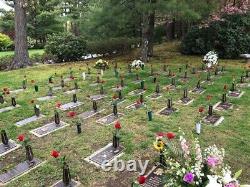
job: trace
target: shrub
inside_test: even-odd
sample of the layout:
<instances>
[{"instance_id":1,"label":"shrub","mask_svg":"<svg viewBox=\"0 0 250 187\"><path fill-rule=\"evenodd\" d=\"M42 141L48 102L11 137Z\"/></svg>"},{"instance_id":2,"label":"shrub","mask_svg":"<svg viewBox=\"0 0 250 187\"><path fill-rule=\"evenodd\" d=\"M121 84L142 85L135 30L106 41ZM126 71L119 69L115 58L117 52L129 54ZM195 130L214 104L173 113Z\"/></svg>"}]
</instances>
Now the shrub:
<instances>
[{"instance_id":1,"label":"shrub","mask_svg":"<svg viewBox=\"0 0 250 187\"><path fill-rule=\"evenodd\" d=\"M5 51L9 49L13 46L13 42L10 38L10 37L4 34L0 33L0 51Z\"/></svg>"},{"instance_id":2,"label":"shrub","mask_svg":"<svg viewBox=\"0 0 250 187\"><path fill-rule=\"evenodd\" d=\"M197 26L192 28L184 38L182 42L182 53L187 54L204 54L211 50L215 50L221 58L237 58L240 54L245 53L250 53L250 18L249 14L233 14L231 15L224 15L221 20L213 21L206 27L199 27Z\"/></svg>"},{"instance_id":3,"label":"shrub","mask_svg":"<svg viewBox=\"0 0 250 187\"><path fill-rule=\"evenodd\" d=\"M137 46L139 42L139 40L135 38L110 38L108 39L100 40L96 41L92 41L88 42L88 53L93 54L107 54L112 55L113 53L118 54L123 54L127 53Z\"/></svg>"},{"instance_id":4,"label":"shrub","mask_svg":"<svg viewBox=\"0 0 250 187\"><path fill-rule=\"evenodd\" d=\"M13 55L8 55L6 56L0 57L0 70L6 70L12 62L13 60Z\"/></svg>"},{"instance_id":5,"label":"shrub","mask_svg":"<svg viewBox=\"0 0 250 187\"><path fill-rule=\"evenodd\" d=\"M86 44L85 40L81 37L77 37L72 35L73 34L66 33L62 33L58 34L55 34L48 37L48 40L46 45L45 46L45 52L56 57L57 61L58 62L62 62L75 61L80 60L82 56L86 54Z\"/></svg>"}]
</instances>

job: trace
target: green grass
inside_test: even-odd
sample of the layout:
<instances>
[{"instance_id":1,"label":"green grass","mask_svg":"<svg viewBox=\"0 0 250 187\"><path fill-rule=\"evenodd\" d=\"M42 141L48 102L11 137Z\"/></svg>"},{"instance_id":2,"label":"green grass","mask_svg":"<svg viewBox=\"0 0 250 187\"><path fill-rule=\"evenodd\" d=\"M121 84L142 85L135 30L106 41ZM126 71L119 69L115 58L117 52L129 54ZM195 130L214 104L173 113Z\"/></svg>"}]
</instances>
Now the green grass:
<instances>
[{"instance_id":1,"label":"green grass","mask_svg":"<svg viewBox=\"0 0 250 187\"><path fill-rule=\"evenodd\" d=\"M98 103L98 108L106 108L103 113L91 119L84 121L82 126L83 134L76 135L76 128L70 119L66 117L66 113L61 113L63 121L68 122L71 126L53 133L43 138L38 138L31 136L35 155L42 160L47 160L47 163L9 184L12 187L25 186L30 187L49 186L61 178L62 174L59 164L49 155L52 149L60 150L61 154L66 156L71 168L72 176L86 186L118 186L129 186L131 180L135 179L138 174L126 172L120 173L102 171L84 161L85 158L111 141L113 126L99 126L95 121L101 117L111 113L112 109L110 104L113 93L111 87L119 84L119 80L114 77L113 67L104 73L105 89L109 97ZM123 145L126 149L123 159L150 159L151 165L157 156L152 144L155 138L155 133L161 131L166 132L170 131L177 132L180 126L189 137L195 136L193 132L198 106L208 106L205 97L209 94L213 96L212 103L214 104L220 100L224 84L231 84L234 75L238 78L242 72L244 64L239 60L220 60L221 65L226 65L227 71L223 77L216 79L214 86L207 86L207 91L202 95L189 95L196 100L189 106L178 106L180 112L170 117L155 116L155 112L166 106L166 99L170 96L162 90L164 96L159 100L146 102L153 108L154 118L152 122L147 121L146 111L142 109L135 111L128 111L124 108L139 98L137 97L130 97L126 94L139 86L130 83L135 77L134 72L131 76L127 74L127 63L136 58L130 55L111 59L108 62L118 62L121 74L125 76L125 82L127 86L123 93L126 97L126 102L118 106L118 111L126 115L121 119L122 127L121 133ZM16 95L17 101L22 107L7 113L0 114L0 129L6 129L11 139L15 139L21 133L29 134L30 130L39 127L52 119L55 104L58 100L63 103L71 102L71 97L57 91L55 100L47 102L36 102L40 105L42 113L47 116L39 121L20 128L15 127L15 122L33 115L33 106L30 101L38 97L46 95L48 90L48 77L54 75L55 85L60 84L60 76L69 77L69 67L73 67L74 75L79 78L79 84L82 90L77 95L79 100L84 101L84 105L75 110L80 113L91 109L92 104L86 97L98 93L98 87L90 87L88 83L95 82L97 71L93 68L90 80L82 81L80 73L87 70L84 62L57 65L41 65L29 68L0 73L0 88L8 87L12 90L20 87L24 75L27 75L28 83L28 89L23 93ZM242 183L250 183L250 171L249 167L250 157L250 101L249 96L250 90L245 88L245 95L239 99L229 99L234 105L234 110L219 113L225 117L225 121L218 127L204 125L202 133L199 137L203 147L215 144L226 149L226 162L232 166L233 172L243 168L243 173L241 179ZM173 44L163 44L156 47L156 56L152 59L143 72L139 72L140 76L146 80L147 95L154 92L155 86L149 76L151 63L156 72L162 72L162 64L168 64L173 71L177 72L179 67L184 67L186 62L193 66L200 67L201 57L193 56L182 56L175 49ZM19 162L25 159L24 148L19 149L0 158L1 172L12 167ZM197 80L196 76L190 75L192 77L188 85L183 84L177 91L170 93L175 102L182 97L182 89L186 86L190 89L196 86ZM170 83L170 79L161 75L158 79L162 87ZM39 87L39 93L35 93L31 80L35 80ZM65 90L73 88L73 82L68 82ZM89 61L90 65L94 66L94 61ZM201 77L205 78L206 74L202 72ZM10 103L10 96L6 100Z\"/></svg>"},{"instance_id":2,"label":"green grass","mask_svg":"<svg viewBox=\"0 0 250 187\"><path fill-rule=\"evenodd\" d=\"M29 52L30 57L31 56L35 54L42 55L44 53L44 49L30 49ZM9 56L14 54L14 51L2 51L4 52L0 52L0 59L2 57Z\"/></svg>"}]
</instances>

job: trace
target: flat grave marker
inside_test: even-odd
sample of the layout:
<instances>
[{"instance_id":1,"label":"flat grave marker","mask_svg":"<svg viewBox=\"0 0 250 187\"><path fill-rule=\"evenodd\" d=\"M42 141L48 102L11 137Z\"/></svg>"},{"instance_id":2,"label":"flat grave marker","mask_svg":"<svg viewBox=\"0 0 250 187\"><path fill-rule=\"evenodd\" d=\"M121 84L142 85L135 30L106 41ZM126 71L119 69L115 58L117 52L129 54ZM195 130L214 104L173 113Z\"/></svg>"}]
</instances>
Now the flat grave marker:
<instances>
[{"instance_id":1,"label":"flat grave marker","mask_svg":"<svg viewBox=\"0 0 250 187\"><path fill-rule=\"evenodd\" d=\"M117 115L114 115L113 113L111 114L110 114L97 120L96 122L103 125L109 125L113 123L117 120L123 117L125 115L122 113L117 113Z\"/></svg>"},{"instance_id":2,"label":"flat grave marker","mask_svg":"<svg viewBox=\"0 0 250 187\"><path fill-rule=\"evenodd\" d=\"M0 157L5 155L19 148L21 145L16 143L16 142L10 139L9 141L8 139L8 146L7 146L2 143L0 145Z\"/></svg>"},{"instance_id":3,"label":"flat grave marker","mask_svg":"<svg viewBox=\"0 0 250 187\"><path fill-rule=\"evenodd\" d=\"M37 121L43 118L44 116L45 118L45 116L41 114L42 115L37 116L35 115L29 118L27 118L16 123L14 124L18 127L21 127L33 122Z\"/></svg>"},{"instance_id":4,"label":"flat grave marker","mask_svg":"<svg viewBox=\"0 0 250 187\"><path fill-rule=\"evenodd\" d=\"M16 106L10 106L2 108L0 108L0 113L7 112L18 108L21 107L21 106L17 104Z\"/></svg>"},{"instance_id":5,"label":"flat grave marker","mask_svg":"<svg viewBox=\"0 0 250 187\"><path fill-rule=\"evenodd\" d=\"M43 96L45 97L40 97L36 99L39 101L46 101L51 100L56 98L56 96Z\"/></svg>"}]
</instances>

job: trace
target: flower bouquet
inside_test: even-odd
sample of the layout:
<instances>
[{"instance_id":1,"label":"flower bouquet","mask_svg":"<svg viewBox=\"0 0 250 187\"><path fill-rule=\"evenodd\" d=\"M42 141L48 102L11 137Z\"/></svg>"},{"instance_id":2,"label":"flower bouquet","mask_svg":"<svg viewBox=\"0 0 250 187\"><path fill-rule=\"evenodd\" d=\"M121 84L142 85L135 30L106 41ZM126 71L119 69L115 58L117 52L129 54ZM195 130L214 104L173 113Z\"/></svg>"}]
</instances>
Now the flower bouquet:
<instances>
[{"instance_id":1,"label":"flower bouquet","mask_svg":"<svg viewBox=\"0 0 250 187\"><path fill-rule=\"evenodd\" d=\"M223 148L219 148L215 145L207 147L202 152L198 139L192 140L194 141L189 141L185 138L185 134L180 130L178 135L171 133L158 133L154 146L163 156L165 165L163 174L164 176L164 182L165 186L169 186L181 187L185 186L214 187L242 187L247 185L240 185L238 180L237 180L243 170L237 171L233 177L232 172L229 167L224 161L225 152Z\"/></svg>"},{"instance_id":2,"label":"flower bouquet","mask_svg":"<svg viewBox=\"0 0 250 187\"><path fill-rule=\"evenodd\" d=\"M135 60L131 63L130 67L131 65L131 68L136 69L140 69L138 68L144 69L145 65L144 62L143 62L140 60Z\"/></svg>"},{"instance_id":3,"label":"flower bouquet","mask_svg":"<svg viewBox=\"0 0 250 187\"><path fill-rule=\"evenodd\" d=\"M218 64L218 57L217 53L213 51L209 51L203 58L203 63L206 63L204 64L208 67L206 68L211 68L216 65Z\"/></svg>"},{"instance_id":4,"label":"flower bouquet","mask_svg":"<svg viewBox=\"0 0 250 187\"><path fill-rule=\"evenodd\" d=\"M95 63L95 66L93 66L97 69L103 69L104 70L109 68L109 65L107 61L100 59Z\"/></svg>"}]
</instances>

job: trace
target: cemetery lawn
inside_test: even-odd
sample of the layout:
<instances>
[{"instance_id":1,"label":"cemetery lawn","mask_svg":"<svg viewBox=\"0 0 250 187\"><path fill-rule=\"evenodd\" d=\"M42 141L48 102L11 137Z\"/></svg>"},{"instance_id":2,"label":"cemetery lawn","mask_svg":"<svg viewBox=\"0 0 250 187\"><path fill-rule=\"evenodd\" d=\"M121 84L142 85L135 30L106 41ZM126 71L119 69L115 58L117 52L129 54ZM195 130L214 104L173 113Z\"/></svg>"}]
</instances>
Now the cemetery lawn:
<instances>
[{"instance_id":1,"label":"cemetery lawn","mask_svg":"<svg viewBox=\"0 0 250 187\"><path fill-rule=\"evenodd\" d=\"M127 75L127 64L136 58L131 55L106 59L110 62L118 62L118 66L125 78L126 89L122 92L127 101L118 106L118 111L126 115L120 120L122 125L121 134L121 144L126 148L125 153L121 158L127 160L150 159L150 169L158 155L152 146L156 132L178 132L179 126L191 138L199 137L203 147L215 144L226 149L226 162L231 165L234 171L243 170L241 178L242 185L250 182L250 88L243 88L245 94L239 99L229 99L234 105L233 111L219 112L225 119L222 124L216 127L204 125L200 136L195 135L193 131L199 107L203 106L207 108L208 103L206 99L207 94L213 96L211 101L214 105L221 99L224 83L230 87L234 75L238 81L245 65L242 60L220 60L220 65L226 65L226 71L223 77L215 79L214 85L210 86L204 85L207 89L203 95L188 94L195 99L193 103L187 106L174 105L179 108L179 112L169 117L157 116L156 112L165 107L168 93L163 91L162 87L170 83L170 79L161 75L158 79L161 85L161 90L163 97L157 100L146 102L151 106L154 113L152 122L148 122L145 108L134 111L129 111L124 108L137 100L139 96L131 97L126 94L140 86L130 83L135 76ZM67 122L70 126L50 134L42 138L38 138L30 135L34 153L37 158L47 162L40 167L12 182L8 186L16 187L23 186L32 187L49 186L62 178L61 168L58 162L49 155L52 149L60 150L61 155L65 155L70 166L72 178L80 181L85 186L106 186L113 187L122 186L126 187L137 178L138 173L125 172L104 172L83 160L99 149L105 146L112 141L113 125L105 126L95 123L97 119L112 113L111 100L114 93L111 88L119 83L119 79L114 77L113 65L110 69L104 72L104 88L107 93L108 97L97 104L99 108L105 108L104 112L83 122L81 135L76 134L76 127L68 117L62 112L62 121ZM87 99L88 95L98 94L99 87L92 87L88 85L96 80L96 70L92 69L93 76L91 80L81 81L81 72L86 71L85 62L51 65L40 65L25 69L4 72L0 72L0 89L7 87L11 90L20 88L23 76L27 74L28 88L25 92L17 94L17 102L22 107L6 113L0 113L0 129L5 129L11 139L15 140L19 134L29 134L30 130L37 128L53 120L55 102L67 103L72 100L71 95L64 94L60 91L55 94L57 98L51 101L35 102L40 105L41 111L47 117L18 129L14 124L18 121L33 116L33 105L30 100L46 95L48 88L48 77L55 74L55 82L60 83L60 76L64 74L65 78L69 76L69 67L73 68L74 76L78 77L81 90L77 95L79 101L83 101L84 105L76 109L77 114L92 109L92 103ZM162 72L164 63L169 65L171 69L175 71L179 78L178 67L184 68L187 61L190 66L200 67L202 58L198 56L184 56L179 53L175 44L171 43L156 46L155 57L150 60L155 72ZM0 158L0 165L1 173L13 167L18 163L25 160L25 153L24 148L20 148ZM155 87L150 76L150 65L146 64L145 70L140 72L140 77L144 79L147 90L145 96L154 92ZM170 93L175 103L182 97L185 85L183 84L178 90ZM196 86L198 76L189 74L191 79L187 86L190 90ZM31 80L35 80L39 87L39 92L35 93ZM73 87L73 82L67 82L68 89ZM206 73L201 73L202 80L206 78ZM94 66L95 60L91 60L89 65Z\"/></svg>"},{"instance_id":2,"label":"cemetery lawn","mask_svg":"<svg viewBox=\"0 0 250 187\"><path fill-rule=\"evenodd\" d=\"M44 49L30 49L29 52L30 57L31 56L36 55L40 55L44 54ZM7 56L14 55L14 51L3 51L1 52L0 53L0 58L3 57Z\"/></svg>"}]
</instances>

